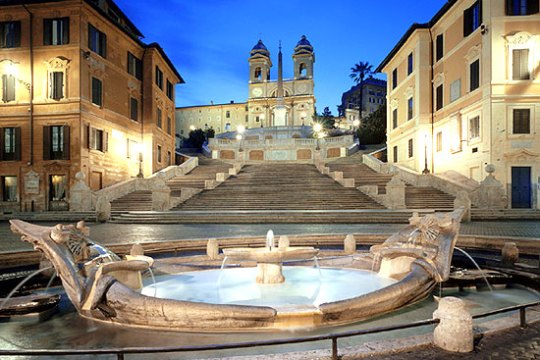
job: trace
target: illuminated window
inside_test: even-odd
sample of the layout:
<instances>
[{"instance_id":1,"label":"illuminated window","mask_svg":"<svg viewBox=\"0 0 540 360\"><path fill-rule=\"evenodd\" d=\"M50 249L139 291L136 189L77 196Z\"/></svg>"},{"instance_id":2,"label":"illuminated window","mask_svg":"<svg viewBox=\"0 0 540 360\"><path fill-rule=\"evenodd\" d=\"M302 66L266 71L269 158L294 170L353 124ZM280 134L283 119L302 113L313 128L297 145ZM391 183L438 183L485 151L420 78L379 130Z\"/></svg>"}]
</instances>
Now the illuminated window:
<instances>
[{"instance_id":1,"label":"illuminated window","mask_svg":"<svg viewBox=\"0 0 540 360\"><path fill-rule=\"evenodd\" d=\"M65 200L66 198L67 177L64 175L50 175L49 178L50 189L49 190L49 197L51 201L58 201Z\"/></svg>"},{"instance_id":2,"label":"illuminated window","mask_svg":"<svg viewBox=\"0 0 540 360\"><path fill-rule=\"evenodd\" d=\"M43 38L43 45L64 45L69 43L69 17L65 17L67 18L44 19Z\"/></svg>"},{"instance_id":3,"label":"illuminated window","mask_svg":"<svg viewBox=\"0 0 540 360\"><path fill-rule=\"evenodd\" d=\"M9 48L20 47L21 33L21 21L9 21L7 22L0 22L0 48Z\"/></svg>"},{"instance_id":4,"label":"illuminated window","mask_svg":"<svg viewBox=\"0 0 540 360\"><path fill-rule=\"evenodd\" d=\"M2 201L9 202L14 202L18 201L17 184L17 177L15 176L3 176L1 177L2 193Z\"/></svg>"},{"instance_id":5,"label":"illuminated window","mask_svg":"<svg viewBox=\"0 0 540 360\"><path fill-rule=\"evenodd\" d=\"M464 11L463 24L464 37L469 35L477 29L480 25L482 21L482 14L481 1L476 1L473 5Z\"/></svg>"},{"instance_id":6,"label":"illuminated window","mask_svg":"<svg viewBox=\"0 0 540 360\"><path fill-rule=\"evenodd\" d=\"M12 75L3 74L5 75L2 75L2 101L5 103L12 101L15 101L15 77Z\"/></svg>"},{"instance_id":7,"label":"illuminated window","mask_svg":"<svg viewBox=\"0 0 540 360\"><path fill-rule=\"evenodd\" d=\"M0 141L1 150L0 155L1 156L0 160L6 161L11 160L21 160L21 129L17 127L7 127L2 129L0 133L1 136Z\"/></svg>"},{"instance_id":8,"label":"illuminated window","mask_svg":"<svg viewBox=\"0 0 540 360\"><path fill-rule=\"evenodd\" d=\"M530 134L530 109L513 109L513 134Z\"/></svg>"},{"instance_id":9,"label":"illuminated window","mask_svg":"<svg viewBox=\"0 0 540 360\"><path fill-rule=\"evenodd\" d=\"M90 24L88 24L88 48L102 57L106 59L107 53L107 38L105 34L94 27Z\"/></svg>"},{"instance_id":10,"label":"illuminated window","mask_svg":"<svg viewBox=\"0 0 540 360\"><path fill-rule=\"evenodd\" d=\"M408 142L408 157L411 158L412 158L414 154L413 149L413 139L409 139Z\"/></svg>"}]
</instances>

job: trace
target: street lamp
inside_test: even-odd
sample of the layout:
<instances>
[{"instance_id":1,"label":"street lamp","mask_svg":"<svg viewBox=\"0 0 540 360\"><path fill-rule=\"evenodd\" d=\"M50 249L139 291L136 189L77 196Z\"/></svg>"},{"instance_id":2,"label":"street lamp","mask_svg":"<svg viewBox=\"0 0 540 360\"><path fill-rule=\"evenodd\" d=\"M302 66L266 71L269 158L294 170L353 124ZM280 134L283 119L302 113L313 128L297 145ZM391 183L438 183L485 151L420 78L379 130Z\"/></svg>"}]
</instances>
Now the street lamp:
<instances>
[{"instance_id":1,"label":"street lamp","mask_svg":"<svg viewBox=\"0 0 540 360\"><path fill-rule=\"evenodd\" d=\"M138 143L137 143L134 149L135 151L138 155L139 166L139 170L137 176L137 178L144 178L143 169L143 148L142 144Z\"/></svg>"},{"instance_id":2,"label":"street lamp","mask_svg":"<svg viewBox=\"0 0 540 360\"><path fill-rule=\"evenodd\" d=\"M428 168L428 160L427 156L428 152L428 143L427 145L428 140L428 136L426 134L425 137L425 166L422 172L425 175L429 174L430 172Z\"/></svg>"},{"instance_id":3,"label":"street lamp","mask_svg":"<svg viewBox=\"0 0 540 360\"><path fill-rule=\"evenodd\" d=\"M242 142L243 136L241 134L237 134L236 136L236 140L240 142L239 147L239 152L242 152L243 151L242 146Z\"/></svg>"}]
</instances>

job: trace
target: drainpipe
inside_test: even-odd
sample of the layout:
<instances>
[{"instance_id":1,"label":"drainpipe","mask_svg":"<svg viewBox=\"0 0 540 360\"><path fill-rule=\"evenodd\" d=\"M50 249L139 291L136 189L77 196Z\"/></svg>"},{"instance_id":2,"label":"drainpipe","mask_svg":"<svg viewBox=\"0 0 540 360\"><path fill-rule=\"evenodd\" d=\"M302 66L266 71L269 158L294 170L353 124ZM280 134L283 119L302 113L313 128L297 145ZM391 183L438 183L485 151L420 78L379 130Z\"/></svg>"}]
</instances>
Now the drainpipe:
<instances>
[{"instance_id":1,"label":"drainpipe","mask_svg":"<svg viewBox=\"0 0 540 360\"><path fill-rule=\"evenodd\" d=\"M140 136L141 140L139 148L141 152L138 154L140 167L144 166L143 165L143 160L147 161L149 159L143 159L144 139L144 119L145 115L144 110L145 109L144 102L144 92L145 88L144 75L144 61L147 51L147 47L143 46L143 54L141 63L143 67L143 75L141 81L141 115L140 119L141 125L141 134ZM152 74L151 77L150 86L152 86L154 80ZM153 71L152 66L150 68L150 74ZM150 154L153 155L151 150ZM152 156L151 160L154 158Z\"/></svg>"},{"instance_id":2,"label":"drainpipe","mask_svg":"<svg viewBox=\"0 0 540 360\"><path fill-rule=\"evenodd\" d=\"M33 117L34 110L34 106L33 102L34 98L34 65L33 42L33 14L28 10L27 6L23 4L23 8L26 10L29 15L30 27L29 37L30 65L30 85L29 91L30 95L29 114L30 140L30 158L28 162L28 166L32 166L34 157L34 115Z\"/></svg>"}]
</instances>

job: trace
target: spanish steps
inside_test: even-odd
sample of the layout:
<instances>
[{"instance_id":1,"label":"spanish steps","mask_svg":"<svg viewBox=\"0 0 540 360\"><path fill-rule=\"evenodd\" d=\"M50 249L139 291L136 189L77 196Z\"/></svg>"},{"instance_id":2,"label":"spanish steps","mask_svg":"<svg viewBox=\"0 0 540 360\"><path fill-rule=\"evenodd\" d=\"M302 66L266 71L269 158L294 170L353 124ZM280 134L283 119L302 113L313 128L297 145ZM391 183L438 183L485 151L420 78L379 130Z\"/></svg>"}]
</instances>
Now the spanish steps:
<instances>
[{"instance_id":1,"label":"spanish steps","mask_svg":"<svg viewBox=\"0 0 540 360\"><path fill-rule=\"evenodd\" d=\"M199 159L199 166L194 169L189 173L183 176L176 177L168 181L167 184L171 190L171 196L176 197L180 197L181 188L189 188L204 189L206 180L216 180L216 173L224 172L228 174L228 169L233 166L218 160L209 159L201 156ZM111 209L112 213L117 213L129 211L150 211L152 206L152 196L151 191L135 191L115 200L111 202Z\"/></svg>"},{"instance_id":2,"label":"spanish steps","mask_svg":"<svg viewBox=\"0 0 540 360\"><path fill-rule=\"evenodd\" d=\"M343 178L354 178L356 187L364 185L377 185L379 194L384 194L386 191L385 185L392 179L393 175L377 173L366 165L360 162L361 161L358 157L352 156L345 158L341 158L327 164L331 171L343 171ZM408 209L425 209L448 210L453 209L454 196L453 196L432 187L417 187L407 184L405 190L405 203Z\"/></svg>"}]
</instances>

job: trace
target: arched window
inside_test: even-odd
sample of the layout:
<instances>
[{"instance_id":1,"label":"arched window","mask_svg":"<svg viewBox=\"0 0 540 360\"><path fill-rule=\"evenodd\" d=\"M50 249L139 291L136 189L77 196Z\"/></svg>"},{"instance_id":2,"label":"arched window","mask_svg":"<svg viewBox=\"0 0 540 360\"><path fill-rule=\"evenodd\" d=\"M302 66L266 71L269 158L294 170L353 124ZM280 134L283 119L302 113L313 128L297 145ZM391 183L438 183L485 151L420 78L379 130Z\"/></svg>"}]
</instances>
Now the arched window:
<instances>
[{"instance_id":1,"label":"arched window","mask_svg":"<svg viewBox=\"0 0 540 360\"><path fill-rule=\"evenodd\" d=\"M254 78L259 81L263 80L262 79L262 71L260 67L257 67L255 70L254 74Z\"/></svg>"},{"instance_id":2,"label":"arched window","mask_svg":"<svg viewBox=\"0 0 540 360\"><path fill-rule=\"evenodd\" d=\"M305 63L301 63L299 66L299 77L307 77L307 67Z\"/></svg>"}]
</instances>

